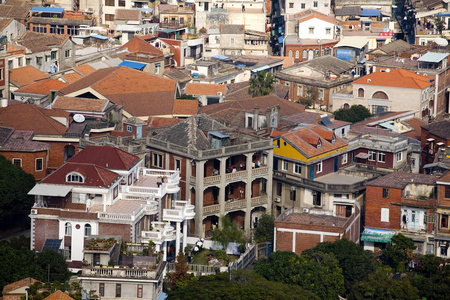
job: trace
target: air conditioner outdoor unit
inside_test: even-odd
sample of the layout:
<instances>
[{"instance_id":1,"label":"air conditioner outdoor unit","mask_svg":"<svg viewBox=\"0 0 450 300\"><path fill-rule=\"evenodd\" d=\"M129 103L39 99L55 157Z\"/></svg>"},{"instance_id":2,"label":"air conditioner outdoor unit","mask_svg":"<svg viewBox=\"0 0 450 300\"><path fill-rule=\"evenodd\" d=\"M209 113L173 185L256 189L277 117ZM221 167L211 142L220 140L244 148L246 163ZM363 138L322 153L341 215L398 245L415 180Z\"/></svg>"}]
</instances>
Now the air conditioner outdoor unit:
<instances>
[{"instance_id":1,"label":"air conditioner outdoor unit","mask_svg":"<svg viewBox=\"0 0 450 300\"><path fill-rule=\"evenodd\" d=\"M303 208L303 213L309 213L309 208Z\"/></svg>"},{"instance_id":2,"label":"air conditioner outdoor unit","mask_svg":"<svg viewBox=\"0 0 450 300\"><path fill-rule=\"evenodd\" d=\"M38 210L36 209L31 209L31 214L35 215L38 214Z\"/></svg>"},{"instance_id":3,"label":"air conditioner outdoor unit","mask_svg":"<svg viewBox=\"0 0 450 300\"><path fill-rule=\"evenodd\" d=\"M222 92L217 92L218 97L219 96L222 96Z\"/></svg>"},{"instance_id":4,"label":"air conditioner outdoor unit","mask_svg":"<svg viewBox=\"0 0 450 300\"><path fill-rule=\"evenodd\" d=\"M281 202L281 198L280 197L276 197L275 200L276 203L280 203Z\"/></svg>"}]
</instances>

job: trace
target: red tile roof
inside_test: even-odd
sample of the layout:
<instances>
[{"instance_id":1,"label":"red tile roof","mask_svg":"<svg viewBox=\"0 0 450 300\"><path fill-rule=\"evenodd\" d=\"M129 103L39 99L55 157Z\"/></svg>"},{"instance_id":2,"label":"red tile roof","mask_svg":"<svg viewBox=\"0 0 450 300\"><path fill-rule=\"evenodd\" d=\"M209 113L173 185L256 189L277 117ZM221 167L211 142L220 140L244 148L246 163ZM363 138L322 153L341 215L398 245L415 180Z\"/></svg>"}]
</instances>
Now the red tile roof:
<instances>
[{"instance_id":1,"label":"red tile roof","mask_svg":"<svg viewBox=\"0 0 450 300\"><path fill-rule=\"evenodd\" d=\"M136 156L129 153L118 148L106 145L107 146L89 146L87 147L70 159L70 163L84 163L95 164L102 167L107 169L120 170L128 170L137 163L140 159Z\"/></svg>"},{"instance_id":2,"label":"red tile roof","mask_svg":"<svg viewBox=\"0 0 450 300\"><path fill-rule=\"evenodd\" d=\"M153 128L164 127L174 125L179 123L183 121L183 119L166 118L162 117L150 117L147 122L147 127Z\"/></svg>"},{"instance_id":3,"label":"red tile roof","mask_svg":"<svg viewBox=\"0 0 450 300\"><path fill-rule=\"evenodd\" d=\"M68 86L68 83L63 82L59 80L51 79L44 79L46 80L41 80L19 89L14 92L26 93L35 94L45 95L50 94L50 91L57 91L63 88L64 87Z\"/></svg>"},{"instance_id":4,"label":"red tile roof","mask_svg":"<svg viewBox=\"0 0 450 300\"><path fill-rule=\"evenodd\" d=\"M80 186L103 187L107 187L117 179L121 176L114 172L107 169L91 163L85 163L73 162L69 161L63 165L55 171L42 180L40 183L51 184L75 185ZM76 172L80 174L85 178L85 182L81 183L77 182L66 182L66 176L72 172Z\"/></svg>"},{"instance_id":5,"label":"red tile roof","mask_svg":"<svg viewBox=\"0 0 450 300\"><path fill-rule=\"evenodd\" d=\"M18 289L22 287L28 287L32 284L39 281L29 277L23 279L4 286L3 291L3 296L5 297L7 293Z\"/></svg>"},{"instance_id":6,"label":"red tile roof","mask_svg":"<svg viewBox=\"0 0 450 300\"><path fill-rule=\"evenodd\" d=\"M82 65L74 67L75 70L81 73L85 76L86 76L96 71L96 69L87 64L83 64L85 65Z\"/></svg>"},{"instance_id":7,"label":"red tile roof","mask_svg":"<svg viewBox=\"0 0 450 300\"><path fill-rule=\"evenodd\" d=\"M375 72L364 76L354 81L353 84L357 84L377 86L395 87L415 89L423 89L432 84L433 83L429 82L430 78L426 76L416 74L415 72L402 69L395 69L388 72Z\"/></svg>"},{"instance_id":8,"label":"red tile roof","mask_svg":"<svg viewBox=\"0 0 450 300\"><path fill-rule=\"evenodd\" d=\"M45 298L43 299L46 300L73 300L73 298L63 292L59 290L57 290L57 291Z\"/></svg>"},{"instance_id":9,"label":"red tile roof","mask_svg":"<svg viewBox=\"0 0 450 300\"><path fill-rule=\"evenodd\" d=\"M64 75L60 76L69 83L69 84L74 82L84 77L75 72L71 72L73 73L65 73Z\"/></svg>"},{"instance_id":10,"label":"red tile roof","mask_svg":"<svg viewBox=\"0 0 450 300\"><path fill-rule=\"evenodd\" d=\"M26 66L24 67L18 68L10 70L9 73L10 78L9 78L12 83L20 88L33 83L36 81L49 78L49 76L32 66Z\"/></svg>"},{"instance_id":11,"label":"red tile roof","mask_svg":"<svg viewBox=\"0 0 450 300\"><path fill-rule=\"evenodd\" d=\"M308 10L302 11L294 15L294 18L298 19L299 23L315 18L328 22L332 23L337 25L337 19L327 15L321 13L315 10L309 9Z\"/></svg>"},{"instance_id":12,"label":"red tile roof","mask_svg":"<svg viewBox=\"0 0 450 300\"><path fill-rule=\"evenodd\" d=\"M399 172L394 172L371 181L367 182L365 186L373 186L394 188L399 189L404 189L407 185L411 183L429 185L435 185L437 178L436 176L424 174L407 173Z\"/></svg>"},{"instance_id":13,"label":"red tile roof","mask_svg":"<svg viewBox=\"0 0 450 300\"><path fill-rule=\"evenodd\" d=\"M41 135L61 135L65 133L68 128L52 118L57 116L69 118L69 113L62 110L52 109L47 110L33 105L23 104L18 104L16 105L12 105L4 108L0 108L0 125L11 127L17 130L22 130L33 131Z\"/></svg>"},{"instance_id":14,"label":"red tile roof","mask_svg":"<svg viewBox=\"0 0 450 300\"><path fill-rule=\"evenodd\" d=\"M156 56L160 56L163 55L163 52L147 42L141 38L137 37L135 37L119 48L119 50L123 49L127 49L129 52L134 53L139 52L148 53Z\"/></svg>"},{"instance_id":15,"label":"red tile roof","mask_svg":"<svg viewBox=\"0 0 450 300\"><path fill-rule=\"evenodd\" d=\"M188 115L188 116L197 114L198 110L198 100L179 99L175 99L174 101L173 110L173 114L176 115Z\"/></svg>"},{"instance_id":16,"label":"red tile roof","mask_svg":"<svg viewBox=\"0 0 450 300\"><path fill-rule=\"evenodd\" d=\"M409 125L413 130L405 133L401 133L404 135L413 138L417 140L421 140L421 129L422 131L421 125L425 125L426 123L420 119L418 118L411 118L404 121L409 124Z\"/></svg>"},{"instance_id":17,"label":"red tile roof","mask_svg":"<svg viewBox=\"0 0 450 300\"><path fill-rule=\"evenodd\" d=\"M172 115L174 107L174 96L173 92L145 92L143 93L115 94L109 95L107 97L117 105L122 105L124 109L129 113L134 116L140 117L153 116L165 116Z\"/></svg>"},{"instance_id":18,"label":"red tile roof","mask_svg":"<svg viewBox=\"0 0 450 300\"><path fill-rule=\"evenodd\" d=\"M33 141L32 139L34 135L34 131L29 131L15 130L11 128L5 127L0 127L0 151L24 151L29 152L47 150L51 147L49 144L37 141ZM2 132L4 129L8 129L12 130L11 134L6 139L2 140Z\"/></svg>"},{"instance_id":19,"label":"red tile roof","mask_svg":"<svg viewBox=\"0 0 450 300\"><path fill-rule=\"evenodd\" d=\"M218 96L218 93L222 93L222 95L225 95L227 90L227 86L225 85L214 84L192 83L187 83L186 86L185 93L191 95L201 95Z\"/></svg>"},{"instance_id":20,"label":"red tile roof","mask_svg":"<svg viewBox=\"0 0 450 300\"><path fill-rule=\"evenodd\" d=\"M69 111L90 112L103 112L107 105L109 101L105 99L100 99L78 98L70 97L58 96L55 101L52 107L56 109L60 109Z\"/></svg>"}]
</instances>

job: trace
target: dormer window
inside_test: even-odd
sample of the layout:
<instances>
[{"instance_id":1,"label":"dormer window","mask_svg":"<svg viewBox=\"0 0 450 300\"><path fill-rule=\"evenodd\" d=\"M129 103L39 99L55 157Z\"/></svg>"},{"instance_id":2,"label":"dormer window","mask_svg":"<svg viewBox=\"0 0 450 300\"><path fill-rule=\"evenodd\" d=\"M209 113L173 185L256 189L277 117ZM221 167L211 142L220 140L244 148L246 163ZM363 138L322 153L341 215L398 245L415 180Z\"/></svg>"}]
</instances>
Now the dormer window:
<instances>
[{"instance_id":1,"label":"dormer window","mask_svg":"<svg viewBox=\"0 0 450 300\"><path fill-rule=\"evenodd\" d=\"M73 182L80 183L84 183L84 178L81 174L74 172L70 173L66 176L66 182Z\"/></svg>"},{"instance_id":2,"label":"dormer window","mask_svg":"<svg viewBox=\"0 0 450 300\"><path fill-rule=\"evenodd\" d=\"M319 139L317 143L317 149L320 149L322 145L321 144L321 140Z\"/></svg>"}]
</instances>

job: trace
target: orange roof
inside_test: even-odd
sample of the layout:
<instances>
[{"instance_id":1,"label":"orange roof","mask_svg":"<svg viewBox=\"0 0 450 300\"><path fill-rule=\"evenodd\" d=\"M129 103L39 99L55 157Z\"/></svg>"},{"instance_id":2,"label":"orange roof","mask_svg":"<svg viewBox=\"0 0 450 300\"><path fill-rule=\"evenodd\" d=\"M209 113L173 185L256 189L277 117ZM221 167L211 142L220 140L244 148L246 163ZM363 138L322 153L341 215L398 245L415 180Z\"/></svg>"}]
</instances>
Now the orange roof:
<instances>
[{"instance_id":1,"label":"orange roof","mask_svg":"<svg viewBox=\"0 0 450 300\"><path fill-rule=\"evenodd\" d=\"M179 119L159 117L150 117L147 122L147 127L153 128L169 126L177 124L183 121L183 119Z\"/></svg>"},{"instance_id":2,"label":"orange roof","mask_svg":"<svg viewBox=\"0 0 450 300\"><path fill-rule=\"evenodd\" d=\"M314 157L318 155L326 153L331 151L336 150L342 147L347 146L347 143L338 137L335 137L335 142L333 143L327 140L328 134L326 134L324 129L319 128L316 124L311 126L302 128L283 134L282 137L300 152L304 154L308 158ZM321 147L317 148L318 143L319 139L321 143Z\"/></svg>"},{"instance_id":3,"label":"orange roof","mask_svg":"<svg viewBox=\"0 0 450 300\"><path fill-rule=\"evenodd\" d=\"M45 298L43 299L46 300L73 300L73 298L63 292L59 290L57 291Z\"/></svg>"},{"instance_id":4,"label":"orange roof","mask_svg":"<svg viewBox=\"0 0 450 300\"><path fill-rule=\"evenodd\" d=\"M68 85L68 83L63 82L59 80L51 79L47 79L39 81L38 81L27 86L19 89L14 92L26 93L35 94L45 95L50 94L50 91L57 91L64 87Z\"/></svg>"},{"instance_id":5,"label":"orange roof","mask_svg":"<svg viewBox=\"0 0 450 300\"><path fill-rule=\"evenodd\" d=\"M133 53L138 52L142 52L152 54L158 56L164 55L163 54L163 52L139 37L135 37L119 48L119 50L124 49L128 49L128 51Z\"/></svg>"},{"instance_id":6,"label":"orange roof","mask_svg":"<svg viewBox=\"0 0 450 300\"><path fill-rule=\"evenodd\" d=\"M429 82L430 78L425 76L416 74L415 72L402 69L395 69L388 72L375 72L364 76L354 81L353 84L357 84L377 86L384 86L405 88L416 89L423 89L427 87L433 83Z\"/></svg>"},{"instance_id":7,"label":"orange roof","mask_svg":"<svg viewBox=\"0 0 450 300\"><path fill-rule=\"evenodd\" d=\"M197 114L198 108L198 100L179 99L175 99L174 101L173 110L173 114L176 115L193 115Z\"/></svg>"},{"instance_id":8,"label":"orange roof","mask_svg":"<svg viewBox=\"0 0 450 300\"><path fill-rule=\"evenodd\" d=\"M23 279L4 286L3 291L3 296L5 297L7 293L12 292L22 287L28 287L32 284L39 281L29 277Z\"/></svg>"},{"instance_id":9,"label":"orange roof","mask_svg":"<svg viewBox=\"0 0 450 300\"><path fill-rule=\"evenodd\" d=\"M293 17L298 19L299 23L315 18L328 22L335 24L337 24L337 20L336 19L332 17L311 9L310 9L303 11L294 15L295 16Z\"/></svg>"},{"instance_id":10,"label":"orange roof","mask_svg":"<svg viewBox=\"0 0 450 300\"><path fill-rule=\"evenodd\" d=\"M74 82L84 77L75 72L71 72L73 73L67 73L63 75L62 74L62 78L66 80L69 84Z\"/></svg>"},{"instance_id":11,"label":"orange roof","mask_svg":"<svg viewBox=\"0 0 450 300\"><path fill-rule=\"evenodd\" d=\"M286 68L290 67L290 66L294 65L294 57L284 56L268 56L269 58L278 59L283 59L283 69Z\"/></svg>"},{"instance_id":12,"label":"orange roof","mask_svg":"<svg viewBox=\"0 0 450 300\"><path fill-rule=\"evenodd\" d=\"M223 95L225 95L227 89L227 85L214 84L192 83L187 83L186 86L185 93L191 95L204 95L217 96L219 92Z\"/></svg>"},{"instance_id":13,"label":"orange roof","mask_svg":"<svg viewBox=\"0 0 450 300\"><path fill-rule=\"evenodd\" d=\"M32 66L26 66L19 68L13 69L9 71L10 81L15 85L19 87L19 88L33 83L38 80L49 78L49 76L36 68Z\"/></svg>"},{"instance_id":14,"label":"orange roof","mask_svg":"<svg viewBox=\"0 0 450 300\"><path fill-rule=\"evenodd\" d=\"M82 65L74 67L75 70L81 73L85 76L86 76L96 71L96 69L87 64L83 64L85 65Z\"/></svg>"},{"instance_id":15,"label":"orange roof","mask_svg":"<svg viewBox=\"0 0 450 300\"><path fill-rule=\"evenodd\" d=\"M56 99L52 107L56 109L61 109L70 111L91 112L102 112L106 106L109 100L101 99L97 99L79 98L59 96Z\"/></svg>"}]
</instances>

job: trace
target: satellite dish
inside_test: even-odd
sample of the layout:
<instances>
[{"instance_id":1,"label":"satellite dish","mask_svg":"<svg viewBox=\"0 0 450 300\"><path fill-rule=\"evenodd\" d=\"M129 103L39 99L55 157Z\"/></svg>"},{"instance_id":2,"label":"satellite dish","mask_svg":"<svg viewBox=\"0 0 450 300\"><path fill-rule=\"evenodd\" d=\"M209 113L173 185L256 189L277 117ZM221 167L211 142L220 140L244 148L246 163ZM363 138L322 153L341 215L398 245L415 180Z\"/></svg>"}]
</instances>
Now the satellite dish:
<instances>
[{"instance_id":1,"label":"satellite dish","mask_svg":"<svg viewBox=\"0 0 450 300\"><path fill-rule=\"evenodd\" d=\"M83 123L85 121L85 117L83 115L79 114L75 114L73 117L74 121L78 123Z\"/></svg>"},{"instance_id":2,"label":"satellite dish","mask_svg":"<svg viewBox=\"0 0 450 300\"><path fill-rule=\"evenodd\" d=\"M445 47L448 46L448 41L446 39L439 37L438 37L434 39L434 42L439 46Z\"/></svg>"}]
</instances>

